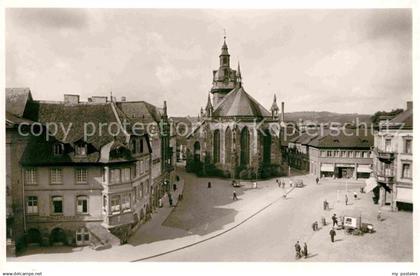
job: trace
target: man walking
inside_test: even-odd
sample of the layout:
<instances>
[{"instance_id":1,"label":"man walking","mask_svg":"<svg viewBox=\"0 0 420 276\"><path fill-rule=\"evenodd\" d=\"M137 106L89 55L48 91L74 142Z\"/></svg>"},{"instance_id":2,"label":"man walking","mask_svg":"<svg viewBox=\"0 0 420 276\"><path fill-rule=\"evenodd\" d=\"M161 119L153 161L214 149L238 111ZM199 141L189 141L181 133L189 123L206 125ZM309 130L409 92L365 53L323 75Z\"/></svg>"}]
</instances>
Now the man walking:
<instances>
[{"instance_id":1,"label":"man walking","mask_svg":"<svg viewBox=\"0 0 420 276\"><path fill-rule=\"evenodd\" d=\"M299 243L299 241L297 241L295 245L296 257L296 258L300 258L301 256L301 247Z\"/></svg>"},{"instance_id":2,"label":"man walking","mask_svg":"<svg viewBox=\"0 0 420 276\"><path fill-rule=\"evenodd\" d=\"M238 198L236 192L237 191L233 191L233 200L238 200Z\"/></svg>"},{"instance_id":3,"label":"man walking","mask_svg":"<svg viewBox=\"0 0 420 276\"><path fill-rule=\"evenodd\" d=\"M338 221L336 215L337 214L333 214L332 219L333 225L333 229L336 224L338 228Z\"/></svg>"},{"instance_id":4,"label":"man walking","mask_svg":"<svg viewBox=\"0 0 420 276\"><path fill-rule=\"evenodd\" d=\"M334 238L336 234L335 230L333 229L335 228L332 228L329 233L331 238L331 242L335 243L334 242Z\"/></svg>"},{"instance_id":5,"label":"man walking","mask_svg":"<svg viewBox=\"0 0 420 276\"><path fill-rule=\"evenodd\" d=\"M276 182L279 188L281 188L281 185L278 179L276 179Z\"/></svg>"},{"instance_id":6,"label":"man walking","mask_svg":"<svg viewBox=\"0 0 420 276\"><path fill-rule=\"evenodd\" d=\"M208 184L208 188L211 188L211 182L209 180Z\"/></svg>"},{"instance_id":7,"label":"man walking","mask_svg":"<svg viewBox=\"0 0 420 276\"><path fill-rule=\"evenodd\" d=\"M303 247L302 254L304 257L305 258L309 257L308 256L308 250L306 242L305 242Z\"/></svg>"},{"instance_id":8,"label":"man walking","mask_svg":"<svg viewBox=\"0 0 420 276\"><path fill-rule=\"evenodd\" d=\"M348 203L348 197L346 193L345 195L345 204L347 207Z\"/></svg>"},{"instance_id":9,"label":"man walking","mask_svg":"<svg viewBox=\"0 0 420 276\"><path fill-rule=\"evenodd\" d=\"M316 180L316 184L319 184L319 178L317 176Z\"/></svg>"}]
</instances>

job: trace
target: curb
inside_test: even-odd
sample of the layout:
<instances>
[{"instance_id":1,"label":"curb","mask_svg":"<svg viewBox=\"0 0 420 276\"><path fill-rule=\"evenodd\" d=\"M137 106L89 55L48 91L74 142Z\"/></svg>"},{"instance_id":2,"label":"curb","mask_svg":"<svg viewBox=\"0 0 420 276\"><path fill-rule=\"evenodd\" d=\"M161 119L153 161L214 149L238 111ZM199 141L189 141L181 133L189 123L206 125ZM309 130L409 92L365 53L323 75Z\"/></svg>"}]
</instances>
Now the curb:
<instances>
[{"instance_id":1,"label":"curb","mask_svg":"<svg viewBox=\"0 0 420 276\"><path fill-rule=\"evenodd\" d=\"M129 262L138 262L154 258L172 253L178 251L185 249L210 240L229 232L243 224L257 215L277 202L283 199L283 196L279 198L270 203L254 213L237 224L221 232L209 237L199 241L180 247L160 253L150 256L132 260L132 261Z\"/></svg>"}]
</instances>

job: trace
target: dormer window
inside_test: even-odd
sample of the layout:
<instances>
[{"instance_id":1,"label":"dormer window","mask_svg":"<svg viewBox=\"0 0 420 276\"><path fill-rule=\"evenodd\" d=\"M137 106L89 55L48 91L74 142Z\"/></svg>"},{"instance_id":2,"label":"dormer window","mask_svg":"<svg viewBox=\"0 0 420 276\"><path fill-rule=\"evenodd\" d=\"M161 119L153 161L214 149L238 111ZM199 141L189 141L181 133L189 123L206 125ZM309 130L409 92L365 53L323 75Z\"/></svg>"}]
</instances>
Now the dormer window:
<instances>
[{"instance_id":1,"label":"dormer window","mask_svg":"<svg viewBox=\"0 0 420 276\"><path fill-rule=\"evenodd\" d=\"M64 145L61 143L56 143L56 145L55 143L53 147L54 153L54 155L62 155L64 152Z\"/></svg>"},{"instance_id":2,"label":"dormer window","mask_svg":"<svg viewBox=\"0 0 420 276\"><path fill-rule=\"evenodd\" d=\"M131 141L131 150L133 154L138 153L137 141L136 140L138 139L133 138Z\"/></svg>"},{"instance_id":3,"label":"dormer window","mask_svg":"<svg viewBox=\"0 0 420 276\"><path fill-rule=\"evenodd\" d=\"M75 145L75 155L78 156L86 156L87 154L87 145L85 144L77 144L79 145Z\"/></svg>"}]
</instances>

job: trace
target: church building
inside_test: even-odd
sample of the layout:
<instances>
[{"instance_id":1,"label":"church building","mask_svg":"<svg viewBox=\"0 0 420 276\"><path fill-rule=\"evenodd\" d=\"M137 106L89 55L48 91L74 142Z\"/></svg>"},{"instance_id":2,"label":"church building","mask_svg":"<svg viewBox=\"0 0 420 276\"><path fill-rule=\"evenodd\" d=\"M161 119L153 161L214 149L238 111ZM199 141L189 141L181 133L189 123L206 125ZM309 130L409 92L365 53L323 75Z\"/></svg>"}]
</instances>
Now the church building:
<instances>
[{"instance_id":1,"label":"church building","mask_svg":"<svg viewBox=\"0 0 420 276\"><path fill-rule=\"evenodd\" d=\"M217 176L248 178L248 179L280 175L280 167L281 159L279 137L280 124L283 116L279 116L279 110L275 95L270 111L263 106L246 91L242 83L242 77L239 64L236 70L232 69L230 63L230 56L225 36L219 59L219 68L213 71L213 80L212 85L205 108L201 108L198 125L188 137L187 164L187 169L209 176L213 173L205 172L206 168L210 168L215 171Z\"/></svg>"}]
</instances>

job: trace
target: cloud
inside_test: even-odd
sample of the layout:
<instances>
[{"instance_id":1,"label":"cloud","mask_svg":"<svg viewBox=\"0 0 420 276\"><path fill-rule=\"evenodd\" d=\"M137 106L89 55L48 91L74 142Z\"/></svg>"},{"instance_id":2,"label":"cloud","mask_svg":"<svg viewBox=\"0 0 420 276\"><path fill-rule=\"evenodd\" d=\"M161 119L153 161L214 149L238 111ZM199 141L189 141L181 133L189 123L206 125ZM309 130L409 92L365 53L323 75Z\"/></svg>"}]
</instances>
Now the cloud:
<instances>
[{"instance_id":1,"label":"cloud","mask_svg":"<svg viewBox=\"0 0 420 276\"><path fill-rule=\"evenodd\" d=\"M16 23L24 27L30 28L36 26L58 29L78 29L83 28L88 24L88 19L86 11L81 9L48 8L49 9L41 8L34 9L24 8L7 8L6 11L6 21L9 17Z\"/></svg>"}]
</instances>

